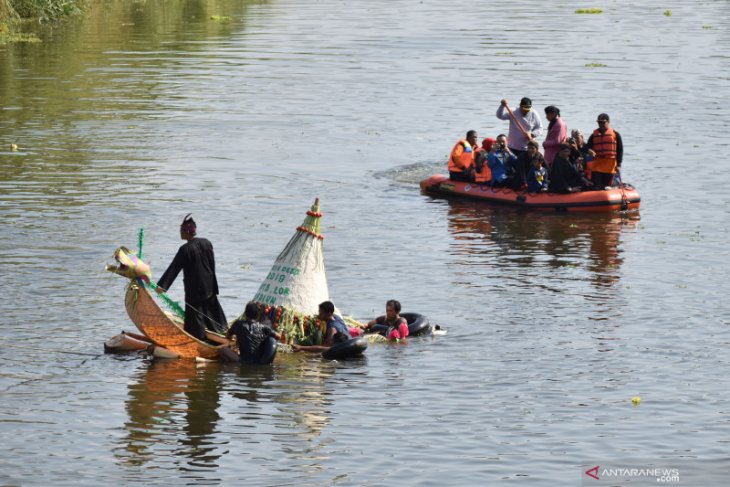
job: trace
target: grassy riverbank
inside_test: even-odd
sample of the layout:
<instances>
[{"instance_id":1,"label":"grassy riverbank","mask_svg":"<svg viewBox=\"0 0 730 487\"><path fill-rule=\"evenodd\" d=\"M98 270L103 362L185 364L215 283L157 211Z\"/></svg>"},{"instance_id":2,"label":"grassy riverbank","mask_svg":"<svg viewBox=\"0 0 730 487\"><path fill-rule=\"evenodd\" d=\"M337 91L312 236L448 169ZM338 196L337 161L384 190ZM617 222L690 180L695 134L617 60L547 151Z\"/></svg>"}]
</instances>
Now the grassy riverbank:
<instances>
[{"instance_id":1,"label":"grassy riverbank","mask_svg":"<svg viewBox=\"0 0 730 487\"><path fill-rule=\"evenodd\" d=\"M82 12L88 0L0 0L0 44L7 42L30 40L18 32L18 27L21 22L33 20L44 21L55 21Z\"/></svg>"}]
</instances>

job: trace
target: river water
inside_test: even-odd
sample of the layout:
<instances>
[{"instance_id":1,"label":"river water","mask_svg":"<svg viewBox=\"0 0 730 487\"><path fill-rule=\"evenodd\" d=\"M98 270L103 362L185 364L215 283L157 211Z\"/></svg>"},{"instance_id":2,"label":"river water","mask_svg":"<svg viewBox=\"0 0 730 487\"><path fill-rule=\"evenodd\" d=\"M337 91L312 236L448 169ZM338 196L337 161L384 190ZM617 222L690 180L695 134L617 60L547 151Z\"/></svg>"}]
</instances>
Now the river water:
<instances>
[{"instance_id":1,"label":"river water","mask_svg":"<svg viewBox=\"0 0 730 487\"><path fill-rule=\"evenodd\" d=\"M729 142L730 5L727 1L603 2L601 14L580 15L578 2L360 1L151 1L100 1L86 17L58 26L28 25L44 42L0 46L0 281L3 293L0 333L0 485L502 485L590 485L584 471L595 465L678 468L683 485L723 485L730 463L728 255L730 197L725 180ZM406 345L371 345L363 359L339 364L285 353L274 367L253 370L103 354L102 342L123 329L133 330L123 306L124 279L102 271L117 245L136 247L139 227L145 228L144 253L158 277L179 247L177 227L188 211L215 246L222 305L230 318L241 312L316 197L321 199L330 296L343 312L364 320L381 313L386 299L394 298L449 330L446 336L410 340ZM494 114L503 96L514 106L523 95L531 97L537 109L556 104L570 128L594 129L596 114L606 111L626 144L622 176L643 195L640 214L594 216L538 214L422 195L417 182L444 169L451 145L469 128L491 137L508 129ZM182 300L180 280L171 293Z\"/></svg>"}]
</instances>

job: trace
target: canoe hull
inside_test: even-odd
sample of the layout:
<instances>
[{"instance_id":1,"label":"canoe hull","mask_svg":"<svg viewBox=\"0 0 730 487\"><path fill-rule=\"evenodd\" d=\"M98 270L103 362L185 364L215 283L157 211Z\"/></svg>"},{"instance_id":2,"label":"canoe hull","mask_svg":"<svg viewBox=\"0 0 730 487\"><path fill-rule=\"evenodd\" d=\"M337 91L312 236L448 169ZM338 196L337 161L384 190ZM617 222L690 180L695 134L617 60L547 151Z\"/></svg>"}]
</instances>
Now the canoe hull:
<instances>
[{"instance_id":1,"label":"canoe hull","mask_svg":"<svg viewBox=\"0 0 730 487\"><path fill-rule=\"evenodd\" d=\"M151 342L172 352L184 358L190 358L201 357L206 359L217 360L220 356L220 349L226 345L214 346L197 339L184 331L182 323L175 320L163 310L145 288L133 280L127 288L125 296L125 307L130 318L137 327Z\"/></svg>"},{"instance_id":2,"label":"canoe hull","mask_svg":"<svg viewBox=\"0 0 730 487\"><path fill-rule=\"evenodd\" d=\"M640 206L640 196L636 189L628 185L623 188L616 188L599 191L586 191L568 194L546 193L531 193L524 191L516 191L505 188L493 188L488 185L482 185L473 183L453 181L444 175L437 174L421 181L420 186L424 193L468 198L542 211L566 212L610 212L626 210L638 210ZM623 209L625 197L629 207Z\"/></svg>"}]
</instances>

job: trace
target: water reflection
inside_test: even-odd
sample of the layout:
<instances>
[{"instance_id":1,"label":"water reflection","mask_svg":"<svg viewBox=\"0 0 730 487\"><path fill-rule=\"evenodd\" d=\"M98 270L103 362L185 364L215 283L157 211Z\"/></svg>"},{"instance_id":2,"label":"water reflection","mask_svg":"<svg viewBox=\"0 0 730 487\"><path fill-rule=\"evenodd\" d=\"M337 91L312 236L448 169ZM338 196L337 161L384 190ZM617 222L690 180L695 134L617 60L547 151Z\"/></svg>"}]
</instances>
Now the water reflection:
<instances>
[{"instance_id":1,"label":"water reflection","mask_svg":"<svg viewBox=\"0 0 730 487\"><path fill-rule=\"evenodd\" d=\"M198 480L210 480L222 474L220 468L233 468L225 457L235 458L235 469L254 469L261 466L262 456L293 465L295 470L310 473L324 470L323 461L329 458L328 449L334 441L323 433L336 411L332 395L338 388L338 381L362 370L363 360L347 364L338 364L306 355L281 354L274 367L241 367L236 364L207 364L203 366L187 360L173 361L155 361L145 366L128 387L129 397L125 408L130 419L124 425L125 434L115 450L117 461L134 475L138 468L167 470L171 468L185 472ZM340 367L352 369L339 374Z\"/></svg>"},{"instance_id":2,"label":"water reflection","mask_svg":"<svg viewBox=\"0 0 730 487\"><path fill-rule=\"evenodd\" d=\"M129 399L125 407L130 419L125 425L127 432L123 446L115 455L126 464L137 466L160 460L159 455L174 457L176 464L185 459L180 468L184 470L214 469L218 467L218 461L227 441L217 441L217 424L220 419L218 410L221 400L221 377L219 367L196 367L195 362L186 360L172 361L161 360L150 363L148 367L138 375L137 380L129 385Z\"/></svg>"},{"instance_id":3,"label":"water reflection","mask_svg":"<svg viewBox=\"0 0 730 487\"><path fill-rule=\"evenodd\" d=\"M597 288L612 287L620 278L620 268L623 262L621 251L621 234L626 227L635 227L640 219L638 212L626 215L610 214L559 214L531 212L461 200L448 200L448 228L453 238L451 250L460 265L472 266L482 264L490 264L502 269L526 270L544 267L559 269L573 269L586 272L573 275L561 274L566 279L577 279L588 280Z\"/></svg>"}]
</instances>

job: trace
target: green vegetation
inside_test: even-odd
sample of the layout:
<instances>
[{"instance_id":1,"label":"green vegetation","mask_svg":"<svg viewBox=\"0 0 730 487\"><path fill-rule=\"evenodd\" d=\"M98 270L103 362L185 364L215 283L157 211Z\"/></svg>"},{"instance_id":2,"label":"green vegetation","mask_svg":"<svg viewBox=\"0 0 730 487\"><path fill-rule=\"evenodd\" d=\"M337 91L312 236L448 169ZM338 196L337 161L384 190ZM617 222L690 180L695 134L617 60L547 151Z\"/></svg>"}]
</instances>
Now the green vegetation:
<instances>
[{"instance_id":1,"label":"green vegetation","mask_svg":"<svg viewBox=\"0 0 730 487\"><path fill-rule=\"evenodd\" d=\"M0 0L0 44L11 42L39 42L38 36L18 33L17 28L18 24L25 20L55 21L82 12L87 0Z\"/></svg>"},{"instance_id":2,"label":"green vegetation","mask_svg":"<svg viewBox=\"0 0 730 487\"><path fill-rule=\"evenodd\" d=\"M586 9L579 9L575 10L576 15L577 14L599 14L603 13L603 10L598 8L590 8Z\"/></svg>"},{"instance_id":3,"label":"green vegetation","mask_svg":"<svg viewBox=\"0 0 730 487\"><path fill-rule=\"evenodd\" d=\"M665 10L664 13L665 16L670 16L672 15L672 11L670 10Z\"/></svg>"},{"instance_id":4,"label":"green vegetation","mask_svg":"<svg viewBox=\"0 0 730 487\"><path fill-rule=\"evenodd\" d=\"M586 66L584 67L593 68L607 67L607 65L599 63L589 63L584 65Z\"/></svg>"}]
</instances>

